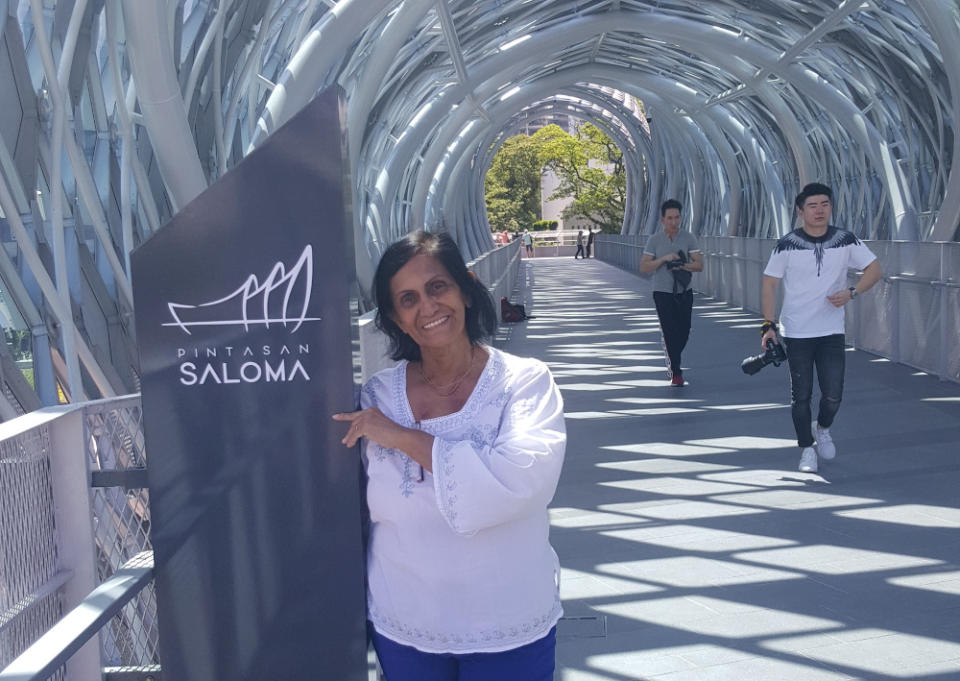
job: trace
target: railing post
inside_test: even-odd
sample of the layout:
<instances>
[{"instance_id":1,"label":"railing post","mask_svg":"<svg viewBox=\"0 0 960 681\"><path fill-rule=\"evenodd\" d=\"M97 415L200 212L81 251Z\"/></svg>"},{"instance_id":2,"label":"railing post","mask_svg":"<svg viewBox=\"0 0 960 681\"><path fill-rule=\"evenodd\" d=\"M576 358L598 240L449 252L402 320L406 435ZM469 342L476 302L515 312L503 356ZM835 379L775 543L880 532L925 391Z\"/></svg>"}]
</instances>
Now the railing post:
<instances>
[{"instance_id":1,"label":"railing post","mask_svg":"<svg viewBox=\"0 0 960 681\"><path fill-rule=\"evenodd\" d=\"M892 320L891 327L891 348L892 360L897 363L902 363L901 344L901 326L900 306L901 284L900 277L890 277L893 288L891 298L893 310L891 312L890 319Z\"/></svg>"},{"instance_id":2,"label":"railing post","mask_svg":"<svg viewBox=\"0 0 960 681\"><path fill-rule=\"evenodd\" d=\"M937 373L940 380L949 380L949 356L951 347L950 328L951 315L949 306L950 290L948 283L950 272L947 264L948 252L948 245L946 242L939 245L939 276L935 286L938 290L939 296L940 331L938 360ZM954 348L953 352L958 351Z\"/></svg>"},{"instance_id":3,"label":"railing post","mask_svg":"<svg viewBox=\"0 0 960 681\"><path fill-rule=\"evenodd\" d=\"M937 375L940 380L947 380L949 376L949 350L952 346L950 335L950 310L949 306L950 290L946 282L942 279L932 285L939 295L939 309L940 321L939 346L941 350L938 354L937 367Z\"/></svg>"},{"instance_id":4,"label":"railing post","mask_svg":"<svg viewBox=\"0 0 960 681\"><path fill-rule=\"evenodd\" d=\"M90 505L90 476L84 444L83 408L72 405L67 407L53 407L50 411L61 410L63 414L49 423L50 445L49 455L60 568L72 570L72 576L63 587L64 611L70 611L83 601L97 586L95 546ZM66 678L70 681L101 681L101 668L99 637L95 636L66 662Z\"/></svg>"}]
</instances>

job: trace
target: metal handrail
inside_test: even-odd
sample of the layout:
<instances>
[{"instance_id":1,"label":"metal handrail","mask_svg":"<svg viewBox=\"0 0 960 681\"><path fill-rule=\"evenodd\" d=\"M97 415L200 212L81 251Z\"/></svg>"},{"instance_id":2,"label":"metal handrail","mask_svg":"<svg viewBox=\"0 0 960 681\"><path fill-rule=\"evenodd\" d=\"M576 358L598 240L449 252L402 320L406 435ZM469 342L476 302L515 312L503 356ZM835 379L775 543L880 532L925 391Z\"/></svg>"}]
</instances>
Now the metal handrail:
<instances>
[{"instance_id":1,"label":"metal handrail","mask_svg":"<svg viewBox=\"0 0 960 681\"><path fill-rule=\"evenodd\" d=\"M44 408L0 424L0 457L7 473L0 480L10 498L38 501L42 504L9 504L0 509L7 532L0 556L9 569L0 576L0 645L1 679L52 678L85 681L118 678L113 669L137 669L137 678L158 677L157 628L152 580L152 555L149 537L149 511L139 395ZM99 644L93 634L100 631Z\"/></svg>"},{"instance_id":2,"label":"metal handrail","mask_svg":"<svg viewBox=\"0 0 960 681\"><path fill-rule=\"evenodd\" d=\"M60 667L119 612L125 605L142 591L152 581L154 564L152 551L143 551L125 564L110 578L98 586L77 606L0 672L0 681L44 681Z\"/></svg>"},{"instance_id":3,"label":"metal handrail","mask_svg":"<svg viewBox=\"0 0 960 681\"><path fill-rule=\"evenodd\" d=\"M960 319L960 242L941 242L867 241L868 245L880 260L885 276L847 315L847 344L921 370L945 380L960 382L960 351L954 340ZM714 236L701 238L705 262L704 271L694 275L693 286L697 291L759 314L762 275L766 259L777 240ZM639 275L640 258L637 249L646 237L599 235L596 242L596 255L600 259ZM855 284L858 276L851 269L848 283Z\"/></svg>"}]
</instances>

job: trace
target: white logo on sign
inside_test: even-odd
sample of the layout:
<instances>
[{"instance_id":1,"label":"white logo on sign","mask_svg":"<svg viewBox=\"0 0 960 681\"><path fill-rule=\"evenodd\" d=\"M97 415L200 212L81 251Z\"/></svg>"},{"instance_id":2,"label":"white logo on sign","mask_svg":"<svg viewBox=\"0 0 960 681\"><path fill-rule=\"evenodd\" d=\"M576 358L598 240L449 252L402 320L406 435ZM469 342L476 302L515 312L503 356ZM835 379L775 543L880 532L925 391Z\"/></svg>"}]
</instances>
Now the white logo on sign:
<instances>
[{"instance_id":1,"label":"white logo on sign","mask_svg":"<svg viewBox=\"0 0 960 681\"><path fill-rule=\"evenodd\" d=\"M191 336L190 326L221 326L242 325L246 331L252 325L262 325L268 328L272 324L295 324L290 333L296 332L304 322L320 321L319 317L307 317L307 313L313 282L312 246L307 245L289 273L282 262L276 263L262 284L254 274L249 275L243 284L228 296L212 301L194 305L170 302L168 308L174 321L163 323L162 326L176 326ZM183 316L191 316L192 311L219 306L228 306L232 303L238 304L238 318L222 320L198 319L185 320ZM280 289L284 292L281 317L270 317L269 308L271 296ZM287 308L299 282L303 284L303 303L298 313L292 314Z\"/></svg>"}]
</instances>

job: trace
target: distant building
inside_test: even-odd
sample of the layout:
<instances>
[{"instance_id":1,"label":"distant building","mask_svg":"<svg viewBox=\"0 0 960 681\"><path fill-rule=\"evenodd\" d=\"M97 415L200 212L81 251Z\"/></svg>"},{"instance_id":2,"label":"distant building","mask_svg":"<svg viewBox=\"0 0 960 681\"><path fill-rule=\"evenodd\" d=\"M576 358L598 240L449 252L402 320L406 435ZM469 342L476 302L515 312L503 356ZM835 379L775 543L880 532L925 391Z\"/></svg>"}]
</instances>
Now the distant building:
<instances>
[{"instance_id":1,"label":"distant building","mask_svg":"<svg viewBox=\"0 0 960 681\"><path fill-rule=\"evenodd\" d=\"M532 135L541 129L549 125L557 125L567 132L572 134L576 126L577 122L570 116L564 113L549 113L530 119L522 126L521 134Z\"/></svg>"},{"instance_id":2,"label":"distant building","mask_svg":"<svg viewBox=\"0 0 960 681\"><path fill-rule=\"evenodd\" d=\"M566 230L585 229L593 223L581 218L564 218L562 214L564 209L572 203L572 197L563 197L552 200L547 200L559 186L559 179L553 171L547 170L541 174L541 215L543 220L556 220L558 224L557 230Z\"/></svg>"}]
</instances>

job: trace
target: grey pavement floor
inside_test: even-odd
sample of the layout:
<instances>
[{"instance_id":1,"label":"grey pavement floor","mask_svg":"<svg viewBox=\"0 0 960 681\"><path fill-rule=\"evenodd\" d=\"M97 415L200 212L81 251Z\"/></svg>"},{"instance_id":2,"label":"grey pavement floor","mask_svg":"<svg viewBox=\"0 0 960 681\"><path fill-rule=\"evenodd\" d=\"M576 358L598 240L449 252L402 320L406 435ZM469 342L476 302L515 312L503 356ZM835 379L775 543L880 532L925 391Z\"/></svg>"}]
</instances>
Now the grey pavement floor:
<instances>
[{"instance_id":1,"label":"grey pavement floor","mask_svg":"<svg viewBox=\"0 0 960 681\"><path fill-rule=\"evenodd\" d=\"M658 324L646 280L595 260L544 258L524 262L522 298L535 318L502 331L496 345L515 353L547 361L564 395L568 434L566 466L551 511L551 538L563 568L561 591L566 615L558 627L557 681L838 681L850 679L935 681L960 680L960 387L860 351L847 351L845 400L832 430L839 454L814 474L797 471L799 452L791 424L787 367L769 366L753 377L740 372L740 360L760 351L757 315L697 296L690 344L684 354L686 388L669 387Z\"/></svg>"}]
</instances>

